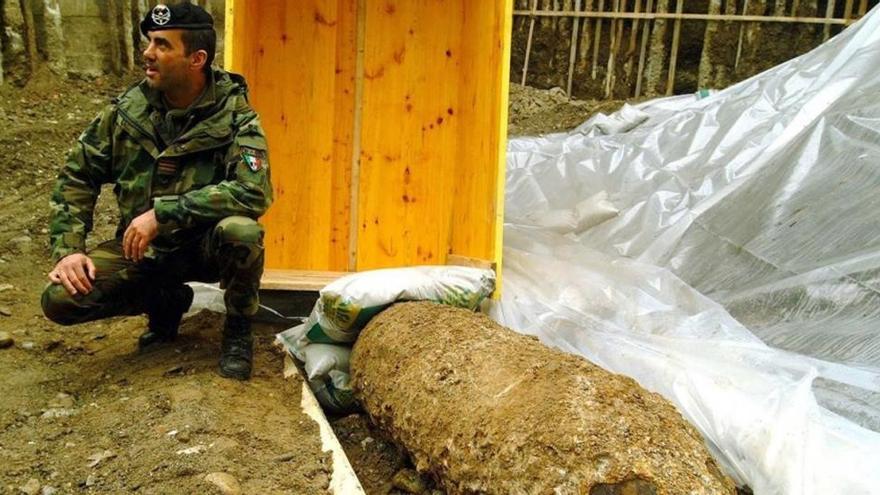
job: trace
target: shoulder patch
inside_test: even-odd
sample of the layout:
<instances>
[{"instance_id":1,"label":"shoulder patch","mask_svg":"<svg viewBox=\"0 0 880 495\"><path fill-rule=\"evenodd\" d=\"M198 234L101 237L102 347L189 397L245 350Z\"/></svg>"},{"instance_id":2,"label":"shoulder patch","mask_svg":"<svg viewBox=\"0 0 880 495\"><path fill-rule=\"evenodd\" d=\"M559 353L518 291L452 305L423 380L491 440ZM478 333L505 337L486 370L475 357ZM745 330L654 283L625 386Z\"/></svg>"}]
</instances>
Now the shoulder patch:
<instances>
[{"instance_id":1,"label":"shoulder patch","mask_svg":"<svg viewBox=\"0 0 880 495\"><path fill-rule=\"evenodd\" d=\"M240 149L242 158L248 166L253 172L258 172L266 166L266 151L254 148L242 146Z\"/></svg>"}]
</instances>

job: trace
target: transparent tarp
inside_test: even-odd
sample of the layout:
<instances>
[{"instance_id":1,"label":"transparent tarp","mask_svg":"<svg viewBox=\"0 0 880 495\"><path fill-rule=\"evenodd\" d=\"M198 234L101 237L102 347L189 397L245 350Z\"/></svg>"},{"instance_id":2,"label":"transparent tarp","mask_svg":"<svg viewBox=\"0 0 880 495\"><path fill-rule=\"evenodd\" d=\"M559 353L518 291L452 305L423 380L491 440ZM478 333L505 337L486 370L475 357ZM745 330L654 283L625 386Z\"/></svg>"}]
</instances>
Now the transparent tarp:
<instances>
[{"instance_id":1,"label":"transparent tarp","mask_svg":"<svg viewBox=\"0 0 880 495\"><path fill-rule=\"evenodd\" d=\"M642 103L611 116L597 116L569 133L511 140L508 147L503 297L489 309L499 322L633 378L670 399L699 428L730 474L760 494L880 493L880 275L880 10L811 52L709 97L681 96Z\"/></svg>"}]
</instances>

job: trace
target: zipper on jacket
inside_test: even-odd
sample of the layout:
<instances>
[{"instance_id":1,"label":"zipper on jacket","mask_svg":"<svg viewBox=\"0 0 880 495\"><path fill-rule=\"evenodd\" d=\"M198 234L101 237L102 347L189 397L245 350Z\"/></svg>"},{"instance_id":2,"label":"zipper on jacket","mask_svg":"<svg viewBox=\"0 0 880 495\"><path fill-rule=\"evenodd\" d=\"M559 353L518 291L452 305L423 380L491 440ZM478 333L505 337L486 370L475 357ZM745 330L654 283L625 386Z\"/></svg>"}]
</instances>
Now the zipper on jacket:
<instances>
[{"instance_id":1,"label":"zipper on jacket","mask_svg":"<svg viewBox=\"0 0 880 495\"><path fill-rule=\"evenodd\" d=\"M145 137L158 149L159 145L153 135L148 132L138 123L124 110L117 106L119 114L126 122ZM142 211L147 211L152 208L153 198L153 182L155 178L155 163L149 169L149 179L145 186L145 199L146 203L142 206L146 209ZM130 219L126 227L130 224L131 220Z\"/></svg>"},{"instance_id":2,"label":"zipper on jacket","mask_svg":"<svg viewBox=\"0 0 880 495\"><path fill-rule=\"evenodd\" d=\"M117 107L119 113L125 121L137 130L144 136L148 138L152 143L158 147L158 144L155 139L153 135L147 131L138 123L124 110L120 107Z\"/></svg>"}]
</instances>

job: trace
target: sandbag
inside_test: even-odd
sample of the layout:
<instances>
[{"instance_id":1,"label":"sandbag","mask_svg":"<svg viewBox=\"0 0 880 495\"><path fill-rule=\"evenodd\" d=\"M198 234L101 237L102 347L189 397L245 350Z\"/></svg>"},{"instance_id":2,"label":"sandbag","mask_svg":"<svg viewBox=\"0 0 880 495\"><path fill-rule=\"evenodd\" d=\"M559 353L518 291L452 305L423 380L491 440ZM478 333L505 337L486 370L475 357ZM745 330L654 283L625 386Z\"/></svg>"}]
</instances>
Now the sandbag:
<instances>
[{"instance_id":1,"label":"sandbag","mask_svg":"<svg viewBox=\"0 0 880 495\"><path fill-rule=\"evenodd\" d=\"M491 270L458 266L420 266L359 272L336 280L321 290L319 298L306 322L278 334L277 339L291 355L304 364L307 381L320 404L329 411L340 414L351 411L355 405L349 382L349 357L352 342L366 323L374 316L397 300L428 300L474 310L494 289L495 274Z\"/></svg>"},{"instance_id":2,"label":"sandbag","mask_svg":"<svg viewBox=\"0 0 880 495\"><path fill-rule=\"evenodd\" d=\"M306 322L305 340L317 343L350 343L355 341L360 330L371 318L397 300L427 300L470 309L476 308L494 289L494 273L490 270L458 266L419 266L413 267L365 271L343 277L329 284L321 290L319 299Z\"/></svg>"}]
</instances>

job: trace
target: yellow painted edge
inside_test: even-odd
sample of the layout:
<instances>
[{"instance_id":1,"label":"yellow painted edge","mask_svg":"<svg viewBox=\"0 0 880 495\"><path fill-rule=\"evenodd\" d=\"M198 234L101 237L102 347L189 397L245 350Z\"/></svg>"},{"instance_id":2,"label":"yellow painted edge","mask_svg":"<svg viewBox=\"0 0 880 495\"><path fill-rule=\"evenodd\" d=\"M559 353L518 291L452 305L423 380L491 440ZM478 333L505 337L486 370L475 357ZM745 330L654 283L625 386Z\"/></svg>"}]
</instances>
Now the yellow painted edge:
<instances>
[{"instance_id":1,"label":"yellow painted edge","mask_svg":"<svg viewBox=\"0 0 880 495\"><path fill-rule=\"evenodd\" d=\"M509 91L510 62L513 10L513 0L504 0L504 24L502 29L503 37L500 98L499 138L499 149L497 182L496 189L495 247L494 259L496 266L496 288L492 296L494 300L499 300L501 296L503 269L503 241L504 219L505 187L507 138Z\"/></svg>"},{"instance_id":2,"label":"yellow painted edge","mask_svg":"<svg viewBox=\"0 0 880 495\"><path fill-rule=\"evenodd\" d=\"M224 69L228 71L232 71L233 59L234 24L235 0L225 0L225 8L224 45Z\"/></svg>"}]
</instances>

